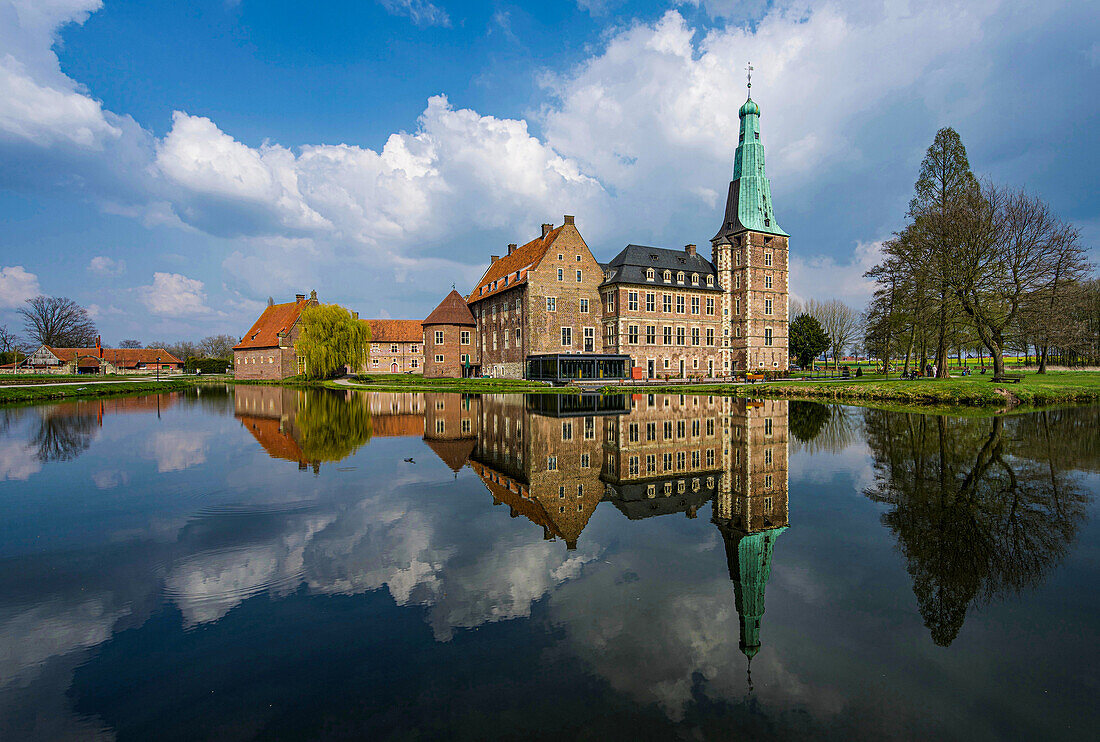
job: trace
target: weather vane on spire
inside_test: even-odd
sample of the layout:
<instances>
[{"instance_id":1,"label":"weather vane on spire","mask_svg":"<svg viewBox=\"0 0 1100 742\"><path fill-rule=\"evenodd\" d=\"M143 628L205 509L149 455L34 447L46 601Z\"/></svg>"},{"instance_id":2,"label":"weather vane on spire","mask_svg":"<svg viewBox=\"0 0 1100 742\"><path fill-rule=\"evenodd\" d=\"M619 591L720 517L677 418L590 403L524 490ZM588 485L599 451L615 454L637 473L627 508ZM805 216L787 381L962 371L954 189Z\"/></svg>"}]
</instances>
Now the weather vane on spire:
<instances>
[{"instance_id":1,"label":"weather vane on spire","mask_svg":"<svg viewBox=\"0 0 1100 742\"><path fill-rule=\"evenodd\" d=\"M749 61L747 68L748 86L749 94L751 98L751 75L754 68Z\"/></svg>"}]
</instances>

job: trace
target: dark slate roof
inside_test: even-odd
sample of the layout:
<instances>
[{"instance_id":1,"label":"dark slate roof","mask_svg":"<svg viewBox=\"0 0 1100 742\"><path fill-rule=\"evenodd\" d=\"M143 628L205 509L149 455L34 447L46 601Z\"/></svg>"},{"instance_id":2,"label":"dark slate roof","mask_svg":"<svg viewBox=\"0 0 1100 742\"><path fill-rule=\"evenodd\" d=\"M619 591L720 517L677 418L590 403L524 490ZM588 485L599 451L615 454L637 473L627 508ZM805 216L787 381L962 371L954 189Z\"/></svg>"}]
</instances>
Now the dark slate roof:
<instances>
[{"instance_id":1,"label":"dark slate roof","mask_svg":"<svg viewBox=\"0 0 1100 742\"><path fill-rule=\"evenodd\" d=\"M605 265L605 273L610 272L610 276L603 283L620 283L665 286L683 286L698 289L718 291L717 273L713 264L697 253L693 256L688 255L686 251L630 244ZM665 269L672 271L674 283L668 284L664 283L662 276ZM700 286L691 286L691 273L698 273L700 277ZM652 281L647 280L645 271L652 267L656 272L656 279ZM680 270L686 274L684 284L676 284L675 277ZM715 284L709 288L706 284L706 275L715 276Z\"/></svg>"}]
</instances>

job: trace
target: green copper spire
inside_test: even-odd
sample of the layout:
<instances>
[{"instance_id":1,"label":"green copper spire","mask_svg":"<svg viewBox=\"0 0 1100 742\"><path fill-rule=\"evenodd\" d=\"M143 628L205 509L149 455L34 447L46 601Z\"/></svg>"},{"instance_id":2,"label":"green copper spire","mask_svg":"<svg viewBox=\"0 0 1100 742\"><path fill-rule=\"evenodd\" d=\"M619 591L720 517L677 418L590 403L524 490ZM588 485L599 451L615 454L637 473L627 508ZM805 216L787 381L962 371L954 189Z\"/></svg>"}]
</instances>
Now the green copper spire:
<instances>
[{"instance_id":1,"label":"green copper spire","mask_svg":"<svg viewBox=\"0 0 1100 742\"><path fill-rule=\"evenodd\" d=\"M725 533L727 561L735 592L735 605L740 621L740 650L751 659L760 649L760 629L764 608L765 589L770 575L770 569L774 544L777 537L785 531L786 526L748 535L732 530Z\"/></svg>"},{"instance_id":2,"label":"green copper spire","mask_svg":"<svg viewBox=\"0 0 1100 742\"><path fill-rule=\"evenodd\" d=\"M750 64L749 90L750 95L739 111L740 123L739 142L735 152L733 179L730 184L724 221L714 240L727 239L734 235L747 230L782 236L789 236L778 225L773 214L770 187L765 171L764 149L760 139L759 118L761 109L751 98L751 68Z\"/></svg>"}]
</instances>

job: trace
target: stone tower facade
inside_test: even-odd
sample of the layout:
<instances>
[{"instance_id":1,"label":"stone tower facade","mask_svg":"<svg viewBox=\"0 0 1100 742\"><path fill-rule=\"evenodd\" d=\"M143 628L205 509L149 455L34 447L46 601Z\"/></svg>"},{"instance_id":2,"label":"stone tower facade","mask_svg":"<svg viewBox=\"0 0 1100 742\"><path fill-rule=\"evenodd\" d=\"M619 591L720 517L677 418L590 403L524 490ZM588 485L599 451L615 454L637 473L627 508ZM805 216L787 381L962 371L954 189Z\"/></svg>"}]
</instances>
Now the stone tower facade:
<instances>
[{"instance_id":1,"label":"stone tower facade","mask_svg":"<svg viewBox=\"0 0 1100 742\"><path fill-rule=\"evenodd\" d=\"M760 108L750 97L739 110L740 132L723 223L712 241L712 255L723 293L723 334L721 352L723 370L728 373L788 369L788 345L788 234L780 228L774 217L769 182L766 175L759 125Z\"/></svg>"}]
</instances>

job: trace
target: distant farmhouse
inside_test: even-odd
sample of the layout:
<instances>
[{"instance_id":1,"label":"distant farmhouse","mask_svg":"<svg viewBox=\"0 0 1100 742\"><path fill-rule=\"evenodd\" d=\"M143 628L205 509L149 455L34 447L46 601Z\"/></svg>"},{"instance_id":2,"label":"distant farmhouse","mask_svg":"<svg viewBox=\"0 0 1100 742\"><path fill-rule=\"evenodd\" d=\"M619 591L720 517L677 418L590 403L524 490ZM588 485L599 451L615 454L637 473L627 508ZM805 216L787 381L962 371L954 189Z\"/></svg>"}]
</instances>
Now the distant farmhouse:
<instances>
[{"instance_id":1,"label":"distant farmhouse","mask_svg":"<svg viewBox=\"0 0 1100 742\"><path fill-rule=\"evenodd\" d=\"M630 244L605 264L595 258L570 215L564 216L562 225L543 224L539 235L522 246L509 244L505 256L491 256L487 269L467 297L453 290L425 320L366 320L373 331L365 373L422 373L427 377L490 376L539 379L606 378L726 377L739 373L788 369L788 237L775 220L759 130L760 108L750 97L739 110L740 131L723 219L711 242L711 260L704 258L692 243L679 250ZM301 309L317 300L315 292L307 302L301 294L295 303L269 307L235 349L235 368L239 378L281 378L303 371L292 350Z\"/></svg>"},{"instance_id":2,"label":"distant farmhouse","mask_svg":"<svg viewBox=\"0 0 1100 742\"><path fill-rule=\"evenodd\" d=\"M181 371L184 363L163 348L124 349L102 347L101 340L97 335L95 347L66 348L43 345L18 364L20 370L27 369L42 373L97 374L125 374L155 371L159 365L161 371Z\"/></svg>"}]
</instances>

